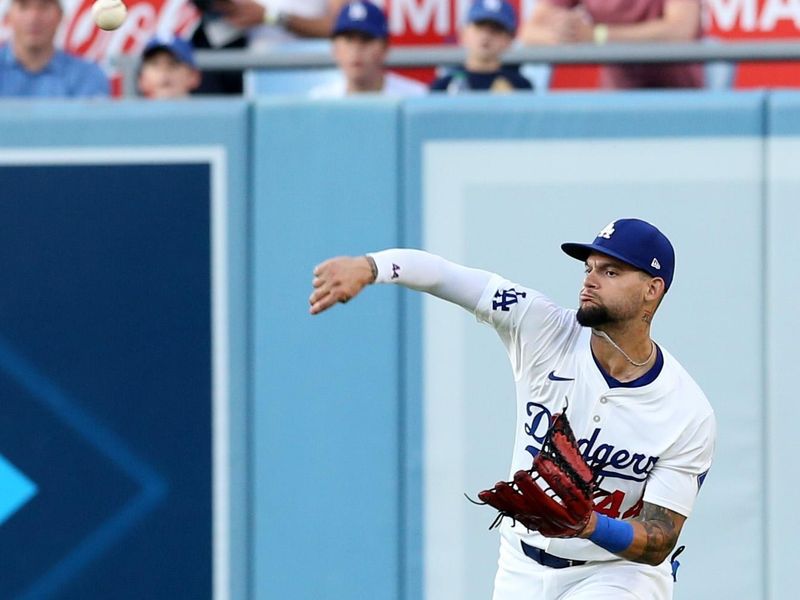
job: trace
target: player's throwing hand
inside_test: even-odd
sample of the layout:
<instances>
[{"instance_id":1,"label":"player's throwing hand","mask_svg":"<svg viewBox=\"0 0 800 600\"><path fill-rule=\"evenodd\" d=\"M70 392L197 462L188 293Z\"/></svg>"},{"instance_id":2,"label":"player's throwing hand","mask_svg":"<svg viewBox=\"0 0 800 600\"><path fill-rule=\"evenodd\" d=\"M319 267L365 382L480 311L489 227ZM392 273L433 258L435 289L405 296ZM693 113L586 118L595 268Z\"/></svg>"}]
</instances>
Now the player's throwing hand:
<instances>
[{"instance_id":1,"label":"player's throwing hand","mask_svg":"<svg viewBox=\"0 0 800 600\"><path fill-rule=\"evenodd\" d=\"M338 257L327 260L315 267L313 272L314 278L312 283L314 290L309 299L311 307L310 314L316 314L322 312L337 303L345 303L354 297L366 286L374 282L377 275L377 270L374 261L371 257L362 256L358 257Z\"/></svg>"}]
</instances>

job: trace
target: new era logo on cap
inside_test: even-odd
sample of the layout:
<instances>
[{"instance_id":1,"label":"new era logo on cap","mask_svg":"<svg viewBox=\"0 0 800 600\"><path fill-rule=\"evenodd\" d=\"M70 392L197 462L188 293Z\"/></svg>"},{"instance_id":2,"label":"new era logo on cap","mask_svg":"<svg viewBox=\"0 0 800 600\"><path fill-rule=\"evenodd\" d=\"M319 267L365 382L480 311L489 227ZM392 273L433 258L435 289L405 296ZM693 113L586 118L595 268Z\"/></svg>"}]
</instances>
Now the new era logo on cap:
<instances>
[{"instance_id":1,"label":"new era logo on cap","mask_svg":"<svg viewBox=\"0 0 800 600\"><path fill-rule=\"evenodd\" d=\"M563 251L574 258L584 261L593 251L615 258L635 267L655 277L663 278L666 290L670 288L674 273L674 249L665 235L650 223L639 219L619 219L611 223L601 230L591 244L567 243L561 245Z\"/></svg>"}]
</instances>

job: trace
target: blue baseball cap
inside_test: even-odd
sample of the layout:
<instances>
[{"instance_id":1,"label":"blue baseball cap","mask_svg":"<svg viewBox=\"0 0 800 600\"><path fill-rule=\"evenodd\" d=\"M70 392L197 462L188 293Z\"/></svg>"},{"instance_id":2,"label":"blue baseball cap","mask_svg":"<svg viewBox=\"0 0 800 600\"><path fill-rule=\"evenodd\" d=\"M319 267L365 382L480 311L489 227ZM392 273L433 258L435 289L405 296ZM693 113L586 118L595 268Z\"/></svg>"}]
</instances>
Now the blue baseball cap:
<instances>
[{"instance_id":1,"label":"blue baseball cap","mask_svg":"<svg viewBox=\"0 0 800 600\"><path fill-rule=\"evenodd\" d=\"M176 36L168 37L162 37L156 36L147 43L142 54L142 59L145 60L154 54L159 51L165 51L170 53L179 61L188 65L193 68L196 68L193 47L188 41Z\"/></svg>"},{"instance_id":2,"label":"blue baseball cap","mask_svg":"<svg viewBox=\"0 0 800 600\"><path fill-rule=\"evenodd\" d=\"M348 32L358 32L376 38L385 39L389 37L388 23L384 13L378 6L366 0L360 0L345 5L340 11L335 24L332 35L333 37Z\"/></svg>"},{"instance_id":3,"label":"blue baseball cap","mask_svg":"<svg viewBox=\"0 0 800 600\"><path fill-rule=\"evenodd\" d=\"M498 24L513 35L517 29L517 17L516 12L512 5L506 0L476 0L472 5L469 11L467 19L468 23L473 23L483 21L490 21Z\"/></svg>"},{"instance_id":4,"label":"blue baseball cap","mask_svg":"<svg viewBox=\"0 0 800 600\"><path fill-rule=\"evenodd\" d=\"M617 259L645 272L654 277L661 277L665 283L665 289L669 289L673 279L675 259L673 246L665 235L653 225L640 219L620 219L610 223L600 232L591 244L565 243L561 245L562 250L571 257L584 261L593 252L598 252Z\"/></svg>"}]
</instances>

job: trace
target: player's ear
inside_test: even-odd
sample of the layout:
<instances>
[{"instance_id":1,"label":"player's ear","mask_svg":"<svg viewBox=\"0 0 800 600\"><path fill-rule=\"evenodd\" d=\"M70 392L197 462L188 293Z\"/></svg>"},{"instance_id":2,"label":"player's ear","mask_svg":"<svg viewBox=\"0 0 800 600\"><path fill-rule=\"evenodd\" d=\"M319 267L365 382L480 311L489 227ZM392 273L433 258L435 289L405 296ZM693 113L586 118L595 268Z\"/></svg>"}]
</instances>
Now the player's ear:
<instances>
[{"instance_id":1,"label":"player's ear","mask_svg":"<svg viewBox=\"0 0 800 600\"><path fill-rule=\"evenodd\" d=\"M663 278L659 277L654 277L649 279L645 292L645 300L649 302L657 301L665 294L665 282Z\"/></svg>"}]
</instances>

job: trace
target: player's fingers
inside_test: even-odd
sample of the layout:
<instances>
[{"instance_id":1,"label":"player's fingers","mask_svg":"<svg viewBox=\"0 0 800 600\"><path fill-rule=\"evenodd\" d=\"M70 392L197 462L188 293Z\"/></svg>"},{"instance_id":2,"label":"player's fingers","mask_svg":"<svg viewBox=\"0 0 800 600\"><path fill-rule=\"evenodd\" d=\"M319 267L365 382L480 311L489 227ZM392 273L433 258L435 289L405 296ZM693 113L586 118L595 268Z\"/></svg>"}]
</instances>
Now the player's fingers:
<instances>
[{"instance_id":1,"label":"player's fingers","mask_svg":"<svg viewBox=\"0 0 800 600\"><path fill-rule=\"evenodd\" d=\"M334 303L330 300L328 295L315 298L310 302L310 310L311 314L316 314L324 310L329 307Z\"/></svg>"},{"instance_id":2,"label":"player's fingers","mask_svg":"<svg viewBox=\"0 0 800 600\"><path fill-rule=\"evenodd\" d=\"M318 288L310 295L309 300L310 304L315 304L330 294L330 290L326 288Z\"/></svg>"},{"instance_id":3,"label":"player's fingers","mask_svg":"<svg viewBox=\"0 0 800 600\"><path fill-rule=\"evenodd\" d=\"M310 303L313 307L321 308L323 310L336 303L346 304L358 292L350 293L338 285L331 287L326 286L318 288L314 291L309 299Z\"/></svg>"},{"instance_id":4,"label":"player's fingers","mask_svg":"<svg viewBox=\"0 0 800 600\"><path fill-rule=\"evenodd\" d=\"M318 288L324 284L324 280L323 279L319 277L315 277L312 282L312 286L315 288Z\"/></svg>"},{"instance_id":5,"label":"player's fingers","mask_svg":"<svg viewBox=\"0 0 800 600\"><path fill-rule=\"evenodd\" d=\"M312 315L320 313L328 309L338 302L338 300L333 294L329 294L318 299L311 305L310 312Z\"/></svg>"},{"instance_id":6,"label":"player's fingers","mask_svg":"<svg viewBox=\"0 0 800 600\"><path fill-rule=\"evenodd\" d=\"M328 259L319 264L314 267L313 271L313 275L319 276L329 271L331 266L333 262L338 259L334 258L332 259Z\"/></svg>"}]
</instances>

